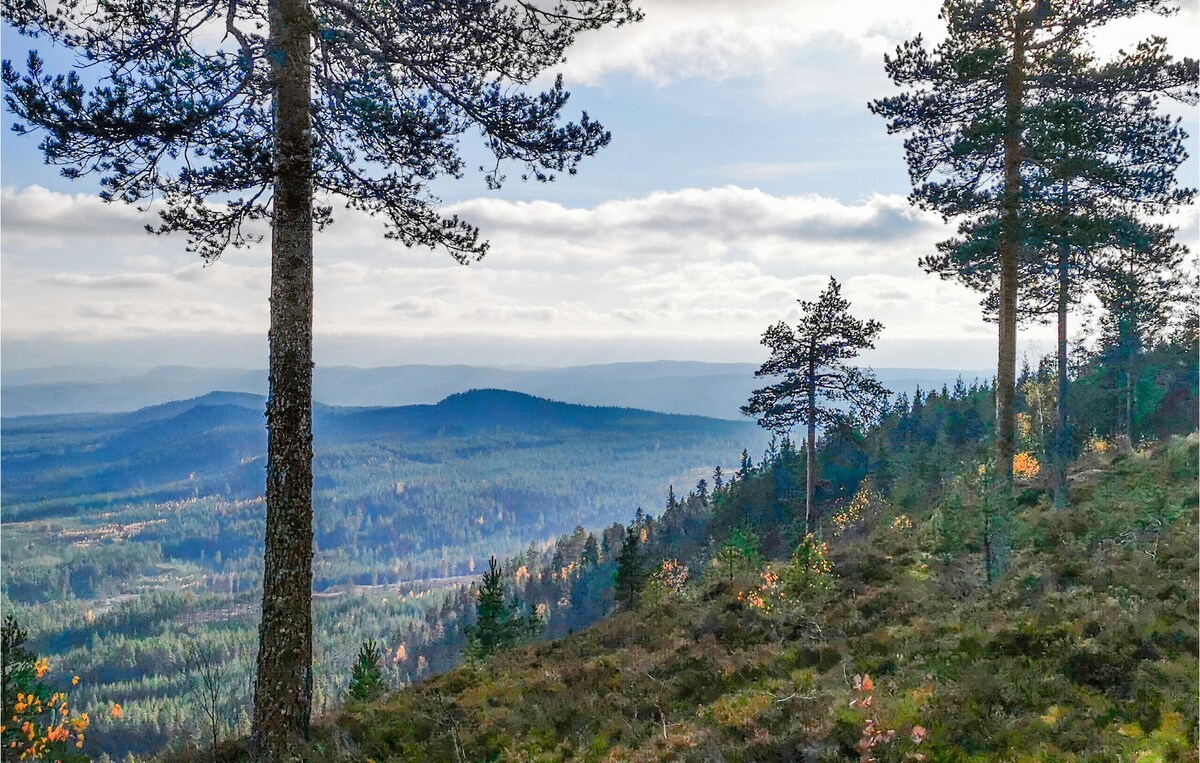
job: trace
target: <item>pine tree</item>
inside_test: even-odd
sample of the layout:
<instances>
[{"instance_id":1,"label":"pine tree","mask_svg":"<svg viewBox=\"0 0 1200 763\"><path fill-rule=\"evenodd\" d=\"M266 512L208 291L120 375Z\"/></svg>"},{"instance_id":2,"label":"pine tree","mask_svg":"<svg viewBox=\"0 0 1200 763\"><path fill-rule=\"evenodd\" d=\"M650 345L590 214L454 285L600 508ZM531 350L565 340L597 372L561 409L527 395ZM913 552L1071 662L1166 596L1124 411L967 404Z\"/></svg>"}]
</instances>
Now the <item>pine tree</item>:
<instances>
[{"instance_id":1,"label":"pine tree","mask_svg":"<svg viewBox=\"0 0 1200 763\"><path fill-rule=\"evenodd\" d=\"M696 488L696 494L701 505L707 507L709 503L709 498L708 485L706 480L702 478L698 482Z\"/></svg>"},{"instance_id":2,"label":"pine tree","mask_svg":"<svg viewBox=\"0 0 1200 763\"><path fill-rule=\"evenodd\" d=\"M1027 142L1031 111L1071 84L1072 72L1061 69L1063 61L1078 56L1090 30L1107 22L1161 7L1159 0L1088 0L1066 3L1038 0L999 3L992 0L944 0L941 15L947 26L946 38L930 51L920 37L905 43L884 60L887 72L897 86L910 88L906 93L873 101L871 111L888 119L888 133L908 133L905 149L915 204L969 224L992 216L996 229L996 294L998 333L996 408L995 473L1000 483L1003 503L1011 503L1012 467L1015 447L1016 337L1022 249L1028 235L1028 224L1020 213L1031 156ZM1006 525L1012 506L999 511L987 567L990 581L1007 566L1008 546ZM1130 58L1154 54L1144 43ZM1177 66L1167 73L1173 78L1187 77ZM1120 86L1122 78L1117 76L1108 85Z\"/></svg>"},{"instance_id":3,"label":"pine tree","mask_svg":"<svg viewBox=\"0 0 1200 763\"><path fill-rule=\"evenodd\" d=\"M713 491L714 495L720 493L724 487L724 480L722 468L719 465L715 467L713 477Z\"/></svg>"},{"instance_id":4,"label":"pine tree","mask_svg":"<svg viewBox=\"0 0 1200 763\"><path fill-rule=\"evenodd\" d=\"M210 260L253 241L248 222L271 221L271 276L265 565L252 740L258 756L272 761L294 757L309 729L312 683L312 391L313 233L331 223L334 202L386 218L388 236L409 246L442 247L462 264L479 259L488 248L475 226L441 212L429 186L441 175L461 176L460 136L478 130L496 162L484 179L491 188L505 180L501 170L511 162L540 182L575 171L579 162L608 144L611 135L585 114L575 124L559 122L569 95L558 78L542 94L521 91L548 68L558 65L579 32L638 19L629 0L565 0L547 5L530 2L355 3L344 0L280 0L215 3L192 0L111 0L95 4L4 1L2 18L18 32L47 40L75 54L97 84L89 85L74 71L54 77L34 51L23 72L4 60L3 79L18 133L42 131L41 152L69 178L99 175L104 200L134 203L157 199L163 213L154 233L185 232L190 249ZM223 42L211 42L214 30L224 31Z\"/></svg>"},{"instance_id":5,"label":"pine tree","mask_svg":"<svg viewBox=\"0 0 1200 763\"><path fill-rule=\"evenodd\" d=\"M1056 506L1066 505L1066 464L1070 457L1068 325L1069 308L1083 300L1104 273L1098 262L1129 229L1144 225L1137 220L1144 213L1161 214L1194 198L1193 190L1177 188L1176 171L1185 156L1186 135L1175 120L1163 114L1159 101L1163 93L1184 101L1195 101L1194 72L1190 75L1188 62L1177 64L1153 41L1144 44L1135 56L1123 55L1101 66L1085 54L1058 54L1047 68L1040 91L1030 94L1025 121L1021 200L1022 246L1018 316L1030 320L1052 319L1057 325L1057 376L1054 433L1050 447L1051 483ZM999 228L996 215L964 222L960 238L940 243L938 255L921 259L922 267L985 292L984 313L994 316L997 309L996 274ZM1057 71L1058 84L1050 77Z\"/></svg>"},{"instance_id":6,"label":"pine tree","mask_svg":"<svg viewBox=\"0 0 1200 763\"><path fill-rule=\"evenodd\" d=\"M884 327L876 320L858 320L849 314L849 302L841 297L840 284L831 277L828 286L815 302L799 300L802 316L794 329L782 322L770 327L763 335L762 344L770 349L770 356L756 372L755 377L781 377L779 381L754 391L742 413L758 417L759 425L778 433L785 433L792 427L802 423L807 428L805 534L811 533L814 486L816 434L817 426L829 426L845 420L869 420L881 413L890 393L875 379L870 370L848 365L862 350L874 348L875 338Z\"/></svg>"},{"instance_id":7,"label":"pine tree","mask_svg":"<svg viewBox=\"0 0 1200 763\"><path fill-rule=\"evenodd\" d=\"M644 581L641 558L639 551L640 537L632 525L627 530L618 555L614 583L615 595L618 601L627 609L633 609L636 605L638 596Z\"/></svg>"},{"instance_id":8,"label":"pine tree","mask_svg":"<svg viewBox=\"0 0 1200 763\"><path fill-rule=\"evenodd\" d=\"M381 667L382 655L375 640L364 640L361 645L357 660L352 669L351 679L347 692L347 699L357 701L370 701L380 697L387 691Z\"/></svg>"},{"instance_id":9,"label":"pine tree","mask_svg":"<svg viewBox=\"0 0 1200 763\"><path fill-rule=\"evenodd\" d=\"M467 627L464 654L471 659L482 659L502 649L516 645L534 637L543 625L535 612L522 616L523 605L518 598L507 599L503 579L503 571L493 555L489 560L488 569L482 576L476 599L476 623Z\"/></svg>"}]
</instances>

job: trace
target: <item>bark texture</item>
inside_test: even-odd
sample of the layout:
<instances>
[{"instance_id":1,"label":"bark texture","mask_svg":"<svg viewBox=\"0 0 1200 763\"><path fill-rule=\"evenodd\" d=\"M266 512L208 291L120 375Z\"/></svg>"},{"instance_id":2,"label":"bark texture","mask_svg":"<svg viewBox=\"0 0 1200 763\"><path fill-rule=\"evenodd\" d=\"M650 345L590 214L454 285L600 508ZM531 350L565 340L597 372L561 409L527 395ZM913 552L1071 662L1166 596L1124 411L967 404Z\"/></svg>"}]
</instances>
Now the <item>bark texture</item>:
<instances>
[{"instance_id":1,"label":"bark texture","mask_svg":"<svg viewBox=\"0 0 1200 763\"><path fill-rule=\"evenodd\" d=\"M1008 525L1015 450L1015 402L1017 303L1019 283L1019 258L1021 243L1020 211L1022 146L1022 118L1026 71L1026 46L1032 19L1023 12L1014 19L1012 55L1005 82L1005 124L1003 137L1004 181L1001 202L999 261L998 357L996 387L996 433L994 466L997 483L996 506L986 532L987 577L991 583L1007 569L1009 552Z\"/></svg>"},{"instance_id":2,"label":"bark texture","mask_svg":"<svg viewBox=\"0 0 1200 763\"><path fill-rule=\"evenodd\" d=\"M998 324L999 328L996 404L997 431L995 453L995 469L997 478L1002 482L1011 482L1015 449L1015 421L1016 341L1018 273L1021 231L1019 218L1021 183L1020 168L1022 160L1022 115L1025 78L1025 49L1030 21L1024 13L1015 20L1013 50L1005 85L1005 127L1003 141L1004 163L1004 184L1001 202L1001 236L999 244L1000 275Z\"/></svg>"},{"instance_id":3,"label":"bark texture","mask_svg":"<svg viewBox=\"0 0 1200 763\"><path fill-rule=\"evenodd\" d=\"M311 601L313 545L312 514L312 442L313 198L310 99L310 42L313 23L307 0L270 0L269 15L275 94L274 142L277 161L274 186L270 312L270 373L267 412L268 441L264 588L252 732L257 758L266 761L284 761L296 758L307 735L312 703L312 634Z\"/></svg>"}]
</instances>

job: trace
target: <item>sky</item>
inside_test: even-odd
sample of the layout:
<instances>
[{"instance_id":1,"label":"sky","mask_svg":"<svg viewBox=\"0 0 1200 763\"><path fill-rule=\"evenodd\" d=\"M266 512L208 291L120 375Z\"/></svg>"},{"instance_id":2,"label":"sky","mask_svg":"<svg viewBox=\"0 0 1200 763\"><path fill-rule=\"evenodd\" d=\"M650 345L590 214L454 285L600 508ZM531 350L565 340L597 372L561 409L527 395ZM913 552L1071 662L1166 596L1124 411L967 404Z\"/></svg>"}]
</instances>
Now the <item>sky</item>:
<instances>
[{"instance_id":1,"label":"sky","mask_svg":"<svg viewBox=\"0 0 1200 763\"><path fill-rule=\"evenodd\" d=\"M406 248L382 237L382 224L360 214L337 210L334 225L316 237L315 361L319 365L377 366L410 363L546 366L661 359L758 362L766 356L758 341L767 325L798 318L797 299L814 299L833 275L858 316L877 318L886 328L865 361L880 366L986 369L995 365L995 328L981 320L977 294L921 272L916 260L953 231L937 217L910 207L901 138L887 135L884 121L866 110L870 100L896 92L882 70L883 55L917 33L938 38L937 1L849 2L834 0L645 0L643 23L581 35L561 71L572 94L568 115L586 111L612 131L612 145L582 163L578 175L546 184L511 179L498 191L489 191L479 174L437 184L446 209L479 226L492 247L486 259L464 268L443 252ZM69 182L41 162L34 140L4 131L0 175L0 361L6 369L85 363L265 367L270 246L234 251L208 267L186 250L183 236L150 237L141 228L156 217L99 201L92 181ZM1138 19L1108 28L1096 44L1101 51L1129 45L1151 33L1165 34L1175 55L1200 56L1198 0L1189 0L1177 17ZM1197 108L1174 104L1192 138L1180 181L1197 186ZM1200 242L1199 213L1193 206L1172 217L1193 249ZM1035 328L1022 333L1022 350L1034 356L1050 349L1051 332ZM4 29L4 58L21 60L29 42ZM470 165L483 161L478 146L465 146Z\"/></svg>"}]
</instances>

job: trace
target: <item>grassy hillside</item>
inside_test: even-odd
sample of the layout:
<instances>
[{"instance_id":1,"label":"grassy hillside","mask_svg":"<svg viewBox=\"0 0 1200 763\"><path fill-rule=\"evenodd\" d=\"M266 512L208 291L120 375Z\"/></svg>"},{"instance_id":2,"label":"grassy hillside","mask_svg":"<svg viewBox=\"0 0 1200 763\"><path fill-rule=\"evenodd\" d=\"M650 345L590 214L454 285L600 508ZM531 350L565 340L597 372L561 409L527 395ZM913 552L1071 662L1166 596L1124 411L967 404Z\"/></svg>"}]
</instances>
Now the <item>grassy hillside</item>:
<instances>
[{"instance_id":1,"label":"grassy hillside","mask_svg":"<svg viewBox=\"0 0 1200 763\"><path fill-rule=\"evenodd\" d=\"M1012 569L995 587L985 587L976 517L981 494L975 469L960 470L924 506L902 508L870 489L829 519L828 573L819 559L725 562L722 554L700 551L688 559L692 579L680 590L651 580L638 607L561 640L532 645L404 690L378 705L352 705L321 727L312 760L683 761L905 760L1188 761L1197 760L1197 442L1179 436L1124 457L1099 442L1073 466L1071 509L1050 510L1037 477L1029 480L1013 530ZM720 497L711 516L778 476L767 463ZM653 534L667 535L665 518L648 526L645 560L651 568L680 543L658 544Z\"/></svg>"}]
</instances>

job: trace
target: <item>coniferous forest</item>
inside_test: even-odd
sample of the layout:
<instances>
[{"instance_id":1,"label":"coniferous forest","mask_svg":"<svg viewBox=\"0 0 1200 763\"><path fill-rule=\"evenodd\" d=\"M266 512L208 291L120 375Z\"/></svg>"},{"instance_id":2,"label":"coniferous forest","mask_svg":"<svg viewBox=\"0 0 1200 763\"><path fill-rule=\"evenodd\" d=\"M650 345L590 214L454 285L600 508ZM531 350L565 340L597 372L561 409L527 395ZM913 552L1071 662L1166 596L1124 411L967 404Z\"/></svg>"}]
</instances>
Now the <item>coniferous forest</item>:
<instances>
[{"instance_id":1,"label":"coniferous forest","mask_svg":"<svg viewBox=\"0 0 1200 763\"><path fill-rule=\"evenodd\" d=\"M321 265L319 234L344 214L379 221L380 238L449 255L460 266L492 258L489 233L447 189L476 167L493 193L517 174L534 192L559 177L580 184L620 137L573 103L559 69L594 36L653 21L663 6L626 0L435 0L428 2L113 0L4 0L4 32L31 42L26 59L2 62L11 140L111 204L157 215L144 227L210 264L250 252L269 276L267 396L223 391L126 412L4 416L1 747L5 760L88 761L1199 761L1200 741L1200 320L1194 240L1196 191L1187 175L1200 66L1158 34L1100 44L1145 17L1195 14L1155 0L944 0L934 33L910 36L879 62L891 86L864 106L905 162L909 208L897 218L941 221L945 238L921 244L920 269L977 297L995 368L936 388L888 389L869 363L891 340L866 290L826 272L802 272L773 321L737 339L761 360L740 421L572 404L505 390L464 389L431 406L337 407L313 402L320 290L346 272ZM580 306L565 299L552 311L480 310L489 323L517 313L547 326ZM391 316L437 316L433 291L386 308ZM703 309L733 321L748 311L700 289ZM132 282L90 276L56 281L92 290ZM670 313L689 295L654 294L644 303ZM636 271L627 264L588 285L598 292ZM630 325L651 321L643 308L616 312ZM520 214L546 214L547 203L520 200Z\"/></svg>"}]
</instances>

